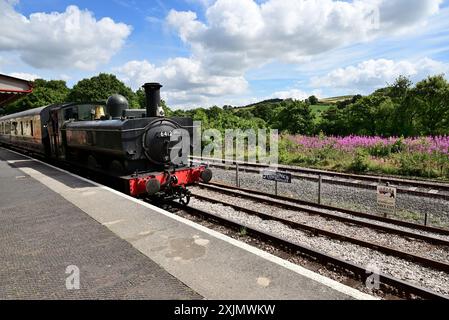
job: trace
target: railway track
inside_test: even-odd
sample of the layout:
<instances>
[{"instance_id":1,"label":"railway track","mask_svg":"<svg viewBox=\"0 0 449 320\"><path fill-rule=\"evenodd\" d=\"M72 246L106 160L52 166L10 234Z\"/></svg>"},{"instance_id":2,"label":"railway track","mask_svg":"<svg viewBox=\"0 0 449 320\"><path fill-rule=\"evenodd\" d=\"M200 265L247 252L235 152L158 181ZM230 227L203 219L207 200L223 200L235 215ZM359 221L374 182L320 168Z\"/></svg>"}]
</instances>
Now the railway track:
<instances>
[{"instance_id":1,"label":"railway track","mask_svg":"<svg viewBox=\"0 0 449 320\"><path fill-rule=\"evenodd\" d=\"M322 182L326 184L337 185L370 190L375 190L379 184L388 184L391 186L396 187L399 194L406 194L420 197L447 200L449 200L449 183L443 183L434 181L430 181L409 179L401 179L396 177L367 175L360 175L322 170L280 165L277 170L291 173L293 179L300 179L315 182L319 182L319 176L322 175ZM236 169L237 163L240 170L250 173L260 173L260 170L268 168L267 164L251 163L228 160L219 160L211 158L205 158L201 159L194 157L192 162L207 162L210 166L225 169Z\"/></svg>"},{"instance_id":2,"label":"railway track","mask_svg":"<svg viewBox=\"0 0 449 320\"><path fill-rule=\"evenodd\" d=\"M185 211L187 213L232 229L238 232L245 229L246 235L253 237L265 243L279 247L288 252L294 255L304 256L319 262L324 265L348 272L361 281L365 282L368 276L366 268L360 265L346 261L337 257L325 253L307 246L296 243L260 229L231 219L225 218L212 212L190 206L185 207L177 203L171 203L178 210ZM412 294L425 299L440 300L449 300L449 297L420 286L414 284L394 277L381 272L378 276L381 284L391 287L400 292L408 295Z\"/></svg>"},{"instance_id":3,"label":"railway track","mask_svg":"<svg viewBox=\"0 0 449 320\"><path fill-rule=\"evenodd\" d=\"M330 221L368 228L378 231L385 235L392 234L400 236L411 241L424 242L437 246L444 246L446 253L449 248L449 230L429 227L354 211L337 208L284 197L280 197L257 191L220 184L213 183L208 185L200 184L200 188L214 192L223 193L233 197L257 202L303 213L324 217ZM322 228L277 216L260 209L254 209L249 203L245 206L242 201L226 201L217 196L194 192L192 196L198 200L216 204L257 217L264 221L272 221L280 223L290 228L308 233L313 237L320 236L349 243L417 264L427 268L449 273L449 262L431 258L419 254L408 252L406 248L383 245L374 241L368 241L333 231L329 228ZM282 238L276 235L243 223L198 208L187 208L191 214L216 221L237 230L245 229L247 233L270 243L274 243L288 249L292 252L308 255L327 264L339 267L352 272L364 281L366 276L366 268L320 251ZM412 283L394 277L388 274L382 274L380 278L382 283L400 290L406 293L412 293L424 298L439 299L449 299L449 297ZM353 218L325 212L327 211L342 211Z\"/></svg>"},{"instance_id":4,"label":"railway track","mask_svg":"<svg viewBox=\"0 0 449 320\"><path fill-rule=\"evenodd\" d=\"M291 210L301 211L307 213L324 217L330 219L361 226L386 232L422 240L435 244L449 246L449 239L444 239L449 237L449 230L417 224L400 220L365 213L326 205L322 205L311 202L281 196L277 196L270 194L250 189L236 187L228 185L216 183L210 183L208 184L199 184L200 188L216 191L237 197L258 201L265 202L271 205ZM335 212L343 213L344 215L335 214ZM408 231L404 228L415 230L413 231ZM421 231L425 233L413 232L415 231Z\"/></svg>"},{"instance_id":5,"label":"railway track","mask_svg":"<svg viewBox=\"0 0 449 320\"><path fill-rule=\"evenodd\" d=\"M292 220L279 217L256 210L251 209L225 201L220 200L216 198L196 194L193 196L199 200L220 204L251 215L256 216L264 220L270 220L279 222L292 228L309 232L315 235L320 235L339 240L351 243L378 251L383 253L401 258L413 262L418 263L426 267L431 267L439 271L449 272L449 263L427 258L419 255L413 254L387 246L372 242L365 241L357 238L345 235L309 225L304 223L300 223ZM449 242L446 242L446 245L449 249Z\"/></svg>"}]
</instances>

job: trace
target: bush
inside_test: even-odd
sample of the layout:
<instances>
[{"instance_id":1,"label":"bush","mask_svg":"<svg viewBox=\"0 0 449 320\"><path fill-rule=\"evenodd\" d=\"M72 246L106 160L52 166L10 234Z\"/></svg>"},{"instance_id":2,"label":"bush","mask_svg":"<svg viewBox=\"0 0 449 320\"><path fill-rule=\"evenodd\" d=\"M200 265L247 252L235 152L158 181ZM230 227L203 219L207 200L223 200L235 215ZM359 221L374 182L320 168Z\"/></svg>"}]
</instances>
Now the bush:
<instances>
[{"instance_id":1,"label":"bush","mask_svg":"<svg viewBox=\"0 0 449 320\"><path fill-rule=\"evenodd\" d=\"M358 149L357 149L354 157L348 169L353 172L358 173L366 172L367 171L369 166L368 163L368 153L364 150L360 148Z\"/></svg>"},{"instance_id":2,"label":"bush","mask_svg":"<svg viewBox=\"0 0 449 320\"><path fill-rule=\"evenodd\" d=\"M368 151L371 156L380 158L389 156L392 154L400 153L406 149L406 146L404 142L403 138L401 138L396 140L394 144L387 144L383 142L380 142L371 147L368 148Z\"/></svg>"},{"instance_id":3,"label":"bush","mask_svg":"<svg viewBox=\"0 0 449 320\"><path fill-rule=\"evenodd\" d=\"M374 157L386 157L390 155L392 151L392 149L390 145L386 145L382 143L377 143L377 144L373 146L368 149L369 154Z\"/></svg>"},{"instance_id":4,"label":"bush","mask_svg":"<svg viewBox=\"0 0 449 320\"><path fill-rule=\"evenodd\" d=\"M439 176L432 168L433 167L432 162L431 155L426 153L414 152L405 152L400 154L398 158L399 162L399 170L401 174L411 176L429 177L430 178Z\"/></svg>"}]
</instances>

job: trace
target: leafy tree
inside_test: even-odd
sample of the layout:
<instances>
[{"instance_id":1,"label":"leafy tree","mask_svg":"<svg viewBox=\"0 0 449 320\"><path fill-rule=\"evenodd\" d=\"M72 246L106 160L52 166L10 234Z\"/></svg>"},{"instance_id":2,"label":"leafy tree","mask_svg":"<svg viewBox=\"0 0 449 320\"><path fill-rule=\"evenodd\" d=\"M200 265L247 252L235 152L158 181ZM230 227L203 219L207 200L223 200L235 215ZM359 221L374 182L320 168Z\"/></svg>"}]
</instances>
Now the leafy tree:
<instances>
[{"instance_id":1,"label":"leafy tree","mask_svg":"<svg viewBox=\"0 0 449 320\"><path fill-rule=\"evenodd\" d=\"M139 108L139 102L138 98L134 92L122 82L116 78L116 75L101 73L99 75L88 79L84 79L80 81L74 86L69 95L69 100L75 102L103 101L113 94L120 94L127 98L129 102L130 108Z\"/></svg>"},{"instance_id":2,"label":"leafy tree","mask_svg":"<svg viewBox=\"0 0 449 320\"><path fill-rule=\"evenodd\" d=\"M400 75L391 86L388 87L389 95L390 97L398 99L401 101L406 97L409 92L410 88L412 87L412 83L410 79L407 77Z\"/></svg>"},{"instance_id":3,"label":"leafy tree","mask_svg":"<svg viewBox=\"0 0 449 320\"><path fill-rule=\"evenodd\" d=\"M347 126L342 111L335 106L333 106L328 109L322 113L321 118L321 122L320 120L319 127L320 131L324 132L329 135L343 135L347 134Z\"/></svg>"},{"instance_id":4,"label":"leafy tree","mask_svg":"<svg viewBox=\"0 0 449 320\"><path fill-rule=\"evenodd\" d=\"M309 104L304 103L303 101L295 101L289 102L282 102L281 105L282 108L278 115L277 120L278 129L287 131L293 134L312 134L314 129L314 118Z\"/></svg>"},{"instance_id":5,"label":"leafy tree","mask_svg":"<svg viewBox=\"0 0 449 320\"><path fill-rule=\"evenodd\" d=\"M13 103L6 106L5 109L6 113L13 113L57 103L66 102L69 94L70 90L66 85L66 82L61 80L51 80L49 81L41 79L36 79L33 83L33 92L25 97Z\"/></svg>"},{"instance_id":6,"label":"leafy tree","mask_svg":"<svg viewBox=\"0 0 449 320\"><path fill-rule=\"evenodd\" d=\"M441 135L449 134L449 82L441 75L429 77L413 86L409 78L402 76L398 77L393 84L377 90L372 94L366 97L356 96L352 99L337 103L337 108L331 108L322 114L319 128L327 134L340 135L353 134L391 136Z\"/></svg>"},{"instance_id":7,"label":"leafy tree","mask_svg":"<svg viewBox=\"0 0 449 320\"><path fill-rule=\"evenodd\" d=\"M256 106L252 111L252 112L254 116L262 119L266 122L272 125L276 118L277 114L280 111L281 105L280 101L275 103L263 103Z\"/></svg>"},{"instance_id":8,"label":"leafy tree","mask_svg":"<svg viewBox=\"0 0 449 320\"><path fill-rule=\"evenodd\" d=\"M195 122L196 121L200 121L203 128L210 128L209 123L209 119L205 109L201 108L199 108L194 110L192 115L191 115Z\"/></svg>"},{"instance_id":9,"label":"leafy tree","mask_svg":"<svg viewBox=\"0 0 449 320\"><path fill-rule=\"evenodd\" d=\"M313 95L308 98L308 102L312 105L314 105L318 104L319 101L317 97Z\"/></svg>"},{"instance_id":10,"label":"leafy tree","mask_svg":"<svg viewBox=\"0 0 449 320\"><path fill-rule=\"evenodd\" d=\"M430 77L418 83L412 91L413 96L412 101L416 105L418 117L418 121L417 126L421 135L432 135L445 134L449 133L447 126L447 114L449 106L449 100L447 99L449 88L449 84L442 74L437 76Z\"/></svg>"},{"instance_id":11,"label":"leafy tree","mask_svg":"<svg viewBox=\"0 0 449 320\"><path fill-rule=\"evenodd\" d=\"M234 113L237 116L241 118L249 120L250 119L254 118L254 114L250 111L247 109L241 109ZM226 111L229 109L223 109Z\"/></svg>"}]
</instances>

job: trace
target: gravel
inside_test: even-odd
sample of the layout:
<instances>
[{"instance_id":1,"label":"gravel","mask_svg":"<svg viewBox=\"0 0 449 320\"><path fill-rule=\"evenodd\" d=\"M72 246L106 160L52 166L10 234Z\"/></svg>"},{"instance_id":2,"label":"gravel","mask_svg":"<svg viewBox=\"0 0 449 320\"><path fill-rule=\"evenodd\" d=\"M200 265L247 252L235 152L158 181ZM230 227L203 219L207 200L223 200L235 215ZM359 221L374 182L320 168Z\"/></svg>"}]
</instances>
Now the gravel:
<instances>
[{"instance_id":1,"label":"gravel","mask_svg":"<svg viewBox=\"0 0 449 320\"><path fill-rule=\"evenodd\" d=\"M397 212L395 218L398 218L423 224L426 212L428 215L429 224L439 227L449 227L449 201L441 199L424 198L408 194L398 194L397 201ZM373 214L377 213L376 191L366 189L335 185L323 183L321 199L323 204L331 205L354 210L361 211ZM306 180L293 179L291 184L278 183L278 191L280 195L287 196L309 201L317 201L318 195L318 183ZM253 173L249 173L241 171L239 174L241 187L254 189L265 192L274 193L274 182L262 180L260 174ZM213 182L222 182L235 185L235 170L227 170L213 167Z\"/></svg>"},{"instance_id":2,"label":"gravel","mask_svg":"<svg viewBox=\"0 0 449 320\"><path fill-rule=\"evenodd\" d=\"M293 229L278 222L266 220L237 211L229 207L202 201L193 198L190 205L193 207L213 212L216 214L271 233L288 240L299 244L308 246L326 253L362 266L376 266L382 272L403 280L425 287L445 295L449 295L449 274L424 267L408 261L383 254L377 251L329 238L320 236L314 236L306 232Z\"/></svg>"},{"instance_id":3,"label":"gravel","mask_svg":"<svg viewBox=\"0 0 449 320\"><path fill-rule=\"evenodd\" d=\"M401 236L389 233L381 232L369 228L346 223L340 221L332 220L319 216L295 210L290 210L278 208L271 205L246 199L238 198L213 191L195 189L192 193L205 196L214 199L218 199L228 203L248 208L278 217L321 229L344 235L366 241L394 248L398 250L426 257L432 259L449 263L449 247L445 246L430 244L424 241Z\"/></svg>"},{"instance_id":4,"label":"gravel","mask_svg":"<svg viewBox=\"0 0 449 320\"><path fill-rule=\"evenodd\" d=\"M324 209L311 205L299 205L288 201L280 200L276 199L276 201L283 203L290 204L312 210L348 218L355 220L364 222L368 222L375 225L384 226L391 228L405 231L413 233L440 239L447 241L449 241L449 235L443 235L438 233L425 231L410 227L399 226L391 223L373 220L368 218L359 217L346 213L340 211ZM262 196L258 195L256 196L262 199L272 200L274 198L267 196ZM250 194L250 192L238 191L244 194ZM298 211L302 211L299 208ZM198 192L204 192L200 191ZM206 189L201 189L202 190Z\"/></svg>"}]
</instances>

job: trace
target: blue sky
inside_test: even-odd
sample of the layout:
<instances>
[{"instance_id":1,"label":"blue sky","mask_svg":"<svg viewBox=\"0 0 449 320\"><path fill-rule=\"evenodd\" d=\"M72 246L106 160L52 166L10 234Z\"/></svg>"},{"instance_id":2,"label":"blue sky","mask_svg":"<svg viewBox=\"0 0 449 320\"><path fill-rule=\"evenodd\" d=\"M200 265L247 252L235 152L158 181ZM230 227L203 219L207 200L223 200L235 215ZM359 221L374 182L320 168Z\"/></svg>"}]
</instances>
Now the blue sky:
<instances>
[{"instance_id":1,"label":"blue sky","mask_svg":"<svg viewBox=\"0 0 449 320\"><path fill-rule=\"evenodd\" d=\"M0 0L0 29L4 30L0 42L0 72L30 78L65 79L70 87L80 79L104 72L113 73L134 89L148 81L159 81L164 85L163 94L169 105L181 108L227 104L240 105L275 97L301 99L313 94L323 97L347 94L368 93L392 81L400 74L408 75L415 82L429 75L443 73L449 74L449 1L435 0L374 0L352 1L317 0L268 0L264 1L244 0L171 0L167 1L121 0L39 0Z\"/></svg>"}]
</instances>

